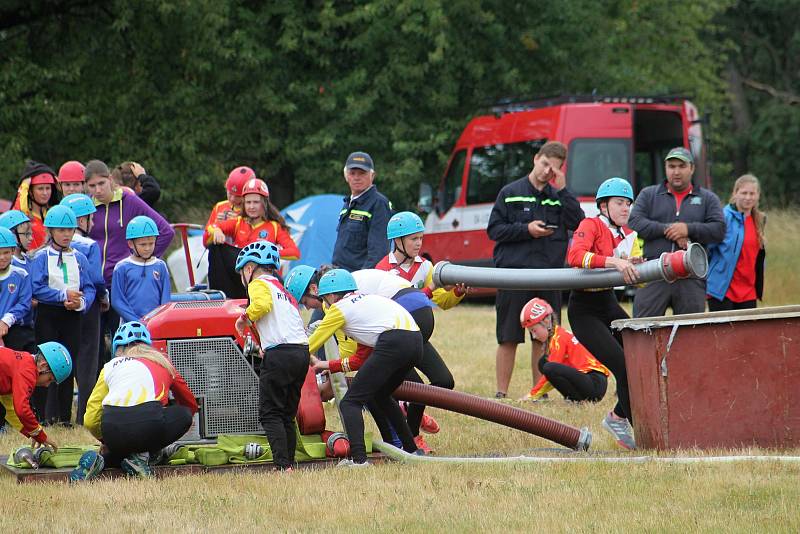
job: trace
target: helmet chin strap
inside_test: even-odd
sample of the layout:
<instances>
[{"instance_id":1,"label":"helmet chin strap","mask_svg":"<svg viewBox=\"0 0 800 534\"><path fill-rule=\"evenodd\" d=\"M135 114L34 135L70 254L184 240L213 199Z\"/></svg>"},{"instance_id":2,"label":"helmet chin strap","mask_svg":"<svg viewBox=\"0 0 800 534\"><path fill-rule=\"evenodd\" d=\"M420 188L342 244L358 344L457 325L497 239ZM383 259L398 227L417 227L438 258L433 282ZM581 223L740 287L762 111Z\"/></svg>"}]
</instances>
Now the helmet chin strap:
<instances>
[{"instance_id":1,"label":"helmet chin strap","mask_svg":"<svg viewBox=\"0 0 800 534\"><path fill-rule=\"evenodd\" d=\"M413 257L407 253L406 249L403 245L403 236L394 240L395 250L400 252L405 258L399 263L405 263L409 259L413 259ZM396 243L399 238L400 246Z\"/></svg>"},{"instance_id":2,"label":"helmet chin strap","mask_svg":"<svg viewBox=\"0 0 800 534\"><path fill-rule=\"evenodd\" d=\"M65 246L59 245L56 241L52 230L50 230L50 242L51 246L59 252L59 255L57 263L59 267L63 264L63 252L69 249L69 243Z\"/></svg>"},{"instance_id":3,"label":"helmet chin strap","mask_svg":"<svg viewBox=\"0 0 800 534\"><path fill-rule=\"evenodd\" d=\"M18 229L18 226L14 228L14 232L17 240L17 245L22 253L24 253L28 252L28 249L22 243L21 237L20 239L21 234Z\"/></svg>"},{"instance_id":4,"label":"helmet chin strap","mask_svg":"<svg viewBox=\"0 0 800 534\"><path fill-rule=\"evenodd\" d=\"M133 240L133 249L135 256L142 259L143 261L141 276L143 278L145 277L146 269L146 263L151 257L152 259L153 253L146 257L143 256L139 253L138 248L134 240Z\"/></svg>"},{"instance_id":5,"label":"helmet chin strap","mask_svg":"<svg viewBox=\"0 0 800 534\"><path fill-rule=\"evenodd\" d=\"M606 213L601 212L601 217L605 218L608 222L612 226L617 229L617 231L621 233L621 230L622 226L618 224L611 218L610 214L610 210L608 206L608 203L606 201Z\"/></svg>"}]
</instances>

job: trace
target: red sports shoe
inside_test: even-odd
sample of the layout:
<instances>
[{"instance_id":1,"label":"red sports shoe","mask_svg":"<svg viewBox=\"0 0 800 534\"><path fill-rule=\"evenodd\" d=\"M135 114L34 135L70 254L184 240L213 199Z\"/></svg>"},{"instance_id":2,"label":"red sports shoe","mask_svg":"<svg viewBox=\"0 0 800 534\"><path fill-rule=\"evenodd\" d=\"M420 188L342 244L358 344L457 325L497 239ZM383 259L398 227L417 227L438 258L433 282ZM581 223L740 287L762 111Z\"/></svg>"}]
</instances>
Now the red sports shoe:
<instances>
[{"instance_id":1,"label":"red sports shoe","mask_svg":"<svg viewBox=\"0 0 800 534\"><path fill-rule=\"evenodd\" d=\"M420 430L428 434L437 434L440 430L440 426L436 420L433 417L423 413L422 422L421 420Z\"/></svg>"},{"instance_id":2,"label":"red sports shoe","mask_svg":"<svg viewBox=\"0 0 800 534\"><path fill-rule=\"evenodd\" d=\"M415 443L419 449L423 451L426 455L430 455L434 453L434 451L425 441L421 434L414 438Z\"/></svg>"}]
</instances>

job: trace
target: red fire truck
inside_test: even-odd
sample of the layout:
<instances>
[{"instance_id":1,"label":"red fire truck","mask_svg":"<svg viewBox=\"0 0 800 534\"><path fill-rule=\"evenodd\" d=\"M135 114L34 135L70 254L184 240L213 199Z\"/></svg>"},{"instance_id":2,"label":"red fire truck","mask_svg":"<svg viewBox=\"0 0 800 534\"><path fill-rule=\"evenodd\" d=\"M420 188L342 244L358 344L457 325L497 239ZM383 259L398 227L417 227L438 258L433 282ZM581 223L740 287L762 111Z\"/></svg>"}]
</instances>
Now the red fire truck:
<instances>
[{"instance_id":1,"label":"red fire truck","mask_svg":"<svg viewBox=\"0 0 800 534\"><path fill-rule=\"evenodd\" d=\"M421 184L419 209L428 213L423 253L433 261L446 260L465 265L492 266L493 243L486 233L489 216L498 192L504 185L529 173L532 167L532 158L544 143L551 140L560 141L569 147L565 167L567 186L580 200L587 217L597 214L593 196L601 181L616 176L629 179L636 194L645 186L658 183L664 179L663 157L674 146L687 146L696 159L695 183L709 187L710 179L707 166L707 150L702 133L702 120L696 107L687 98L675 96L646 97L563 96L497 106L488 114L473 118L461 134L450 156L445 174L436 188L428 184Z\"/></svg>"}]
</instances>

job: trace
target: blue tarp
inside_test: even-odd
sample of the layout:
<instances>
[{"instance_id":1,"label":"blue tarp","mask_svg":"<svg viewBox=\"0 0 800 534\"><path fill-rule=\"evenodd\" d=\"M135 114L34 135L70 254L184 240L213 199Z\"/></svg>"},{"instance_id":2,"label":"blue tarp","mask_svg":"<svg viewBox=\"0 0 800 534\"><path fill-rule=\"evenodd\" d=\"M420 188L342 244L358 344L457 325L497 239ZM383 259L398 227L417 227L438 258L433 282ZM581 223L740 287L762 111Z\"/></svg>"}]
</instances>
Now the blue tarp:
<instances>
[{"instance_id":1,"label":"blue tarp","mask_svg":"<svg viewBox=\"0 0 800 534\"><path fill-rule=\"evenodd\" d=\"M301 258L295 261L287 262L289 268L299 265L308 265L316 268L322 264L331 262L333 249L336 238L339 213L342 209L343 201L343 195L324 194L307 197L296 202L280 211L290 228L292 237L297 244L301 252ZM289 271L283 268L284 273Z\"/></svg>"}]
</instances>

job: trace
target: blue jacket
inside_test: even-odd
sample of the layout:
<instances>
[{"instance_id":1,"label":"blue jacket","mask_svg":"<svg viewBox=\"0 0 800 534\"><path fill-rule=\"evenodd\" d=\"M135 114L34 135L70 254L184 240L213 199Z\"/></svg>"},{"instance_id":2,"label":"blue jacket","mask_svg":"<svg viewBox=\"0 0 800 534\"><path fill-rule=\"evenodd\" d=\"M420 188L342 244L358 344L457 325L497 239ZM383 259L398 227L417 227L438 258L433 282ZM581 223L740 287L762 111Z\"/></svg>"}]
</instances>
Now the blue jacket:
<instances>
[{"instance_id":1,"label":"blue jacket","mask_svg":"<svg viewBox=\"0 0 800 534\"><path fill-rule=\"evenodd\" d=\"M722 242L710 244L708 248L709 262L709 271L706 291L708 295L720 301L724 299L730 285L735 268L740 256L744 238L745 226L745 219L744 214L738 211L732 204L725 206L723 210L726 226L726 233ZM758 297L761 297L762 278L764 254L760 252L756 263L757 279L756 284Z\"/></svg>"},{"instance_id":2,"label":"blue jacket","mask_svg":"<svg viewBox=\"0 0 800 534\"><path fill-rule=\"evenodd\" d=\"M80 235L76 233L72 241L71 245L86 256L92 271L92 282L94 283L96 291L96 299L102 301L107 299L107 291L102 270L102 256L98 244L91 238Z\"/></svg>"},{"instance_id":3,"label":"blue jacket","mask_svg":"<svg viewBox=\"0 0 800 534\"><path fill-rule=\"evenodd\" d=\"M348 197L344 197L344 206L340 213L336 242L334 246L332 262L337 266L352 272L357 270L374 268L389 251L389 241L387 237L387 225L392 213L391 204L385 196L378 192L374 185L353 200Z\"/></svg>"},{"instance_id":4,"label":"blue jacket","mask_svg":"<svg viewBox=\"0 0 800 534\"><path fill-rule=\"evenodd\" d=\"M141 321L144 316L159 306L170 301L171 287L169 273L165 262L153 256L144 263L138 258L129 257L117 263L113 271L111 295L111 304L114 309L122 318L123 322L136 321Z\"/></svg>"},{"instance_id":5,"label":"blue jacket","mask_svg":"<svg viewBox=\"0 0 800 534\"><path fill-rule=\"evenodd\" d=\"M4 273L0 273L0 319L10 327L16 324L31 324L24 322L30 318L31 311L32 289L30 278L26 270L11 263Z\"/></svg>"},{"instance_id":6,"label":"blue jacket","mask_svg":"<svg viewBox=\"0 0 800 534\"><path fill-rule=\"evenodd\" d=\"M95 287L92 281L91 270L87 259L82 253L75 249L61 253L50 246L46 246L37 251L32 260L30 274L31 272L33 296L39 303L54 306L63 306L66 296L66 289L79 289L83 294L81 307L74 311L85 312L92 306L95 296ZM57 263L61 257L61 265Z\"/></svg>"},{"instance_id":7,"label":"blue jacket","mask_svg":"<svg viewBox=\"0 0 800 534\"><path fill-rule=\"evenodd\" d=\"M23 269L28 275L32 274L30 273L32 261L25 253L22 253L22 260L15 255L12 260L12 265ZM28 311L22 320L17 323L25 326L32 327L34 323L34 309L32 305L28 305ZM32 290L32 284L30 276L28 278L28 280L31 285L31 292Z\"/></svg>"}]
</instances>

